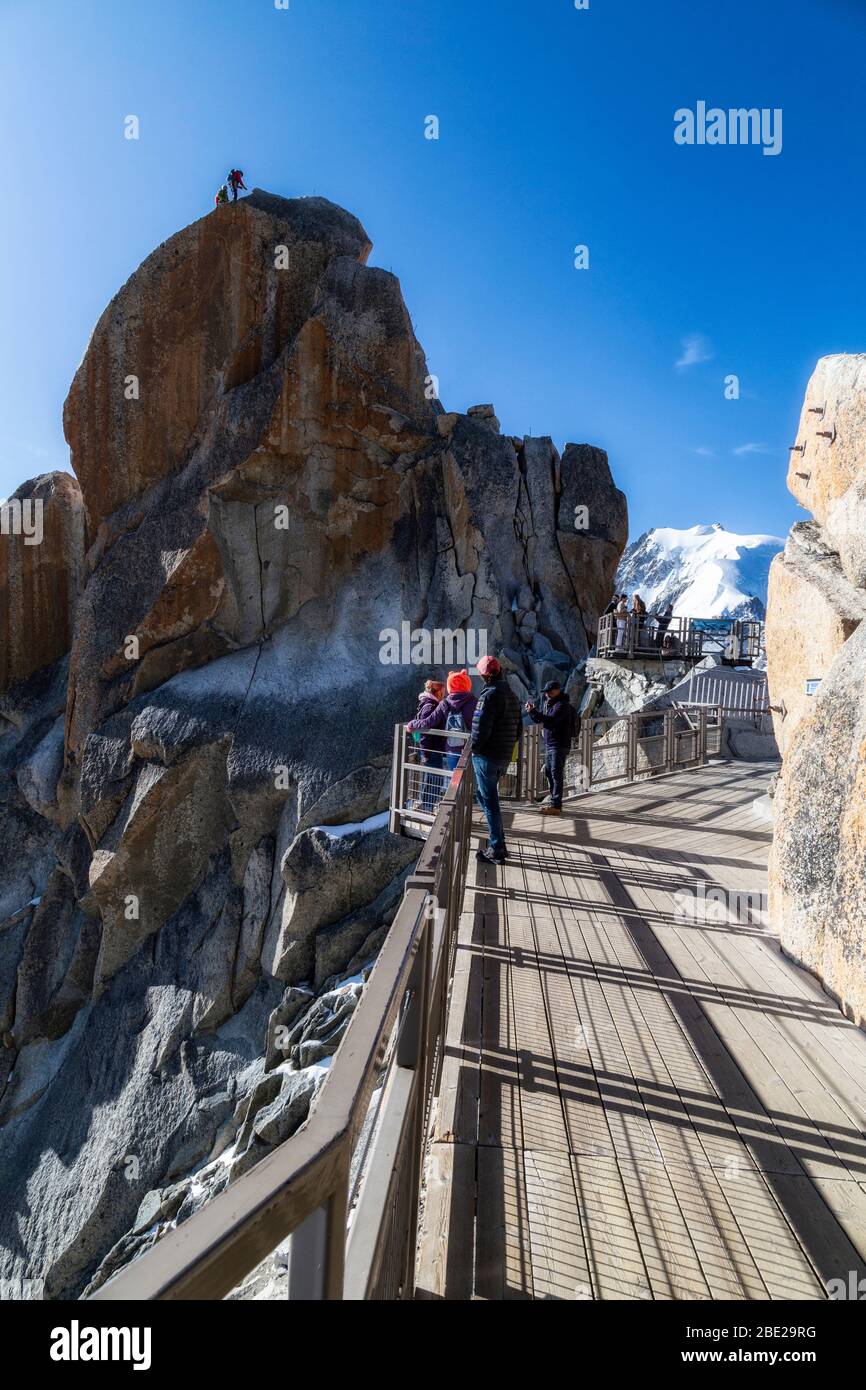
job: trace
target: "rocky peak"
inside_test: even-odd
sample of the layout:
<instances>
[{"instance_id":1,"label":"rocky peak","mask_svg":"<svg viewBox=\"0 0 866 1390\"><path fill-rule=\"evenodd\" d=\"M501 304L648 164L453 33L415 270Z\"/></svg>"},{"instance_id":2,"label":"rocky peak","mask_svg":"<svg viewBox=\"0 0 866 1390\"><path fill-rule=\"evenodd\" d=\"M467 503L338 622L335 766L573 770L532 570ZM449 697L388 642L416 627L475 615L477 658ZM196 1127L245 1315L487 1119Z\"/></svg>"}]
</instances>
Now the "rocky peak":
<instances>
[{"instance_id":1,"label":"rocky peak","mask_svg":"<svg viewBox=\"0 0 866 1390\"><path fill-rule=\"evenodd\" d=\"M448 416L429 396L429 375L395 276L367 264L371 243L358 219L320 198L288 200L258 191L172 236L136 270L99 319L66 401L64 421L78 483L66 478L67 558L68 601L39 651L45 664L4 696L0 757L0 839L7 864L4 953L0 962L0 1180L7 1198L0 1277L39 1267L49 1296L78 1294L116 1241L107 1269L154 1236L155 1212L177 1220L190 1209L178 1178L236 1143L237 1163L218 1167L226 1182L301 1123L315 1088L307 1076L283 1085L277 1065L304 1069L340 1040L323 1000L376 957L417 847L383 826L394 723L414 714L419 685L443 666L386 661L382 634L403 629L484 637L521 695L581 666L626 538L626 506L600 449L501 437L491 406ZM291 1023L290 1050L279 1053L271 1032ZM14 597L17 571L7 547L3 582ZM576 504L590 505L591 529L575 530ZM133 1151L141 1162L135 1179L125 1176L122 1158ZM337 1009L346 1018L357 992L353 984ZM79 591L85 510L88 549Z\"/></svg>"}]
</instances>

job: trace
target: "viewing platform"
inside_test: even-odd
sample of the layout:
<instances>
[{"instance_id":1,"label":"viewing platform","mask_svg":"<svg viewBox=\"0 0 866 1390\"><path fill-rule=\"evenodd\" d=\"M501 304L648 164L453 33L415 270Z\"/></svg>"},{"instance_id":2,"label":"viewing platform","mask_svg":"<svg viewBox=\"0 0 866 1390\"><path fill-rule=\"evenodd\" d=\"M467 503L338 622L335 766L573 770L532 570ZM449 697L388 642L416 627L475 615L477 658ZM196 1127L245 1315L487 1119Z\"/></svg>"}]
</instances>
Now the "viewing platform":
<instances>
[{"instance_id":1,"label":"viewing platform","mask_svg":"<svg viewBox=\"0 0 866 1390\"><path fill-rule=\"evenodd\" d=\"M763 650L764 623L754 620L730 619L706 619L658 616L650 613L640 622L630 614L625 622L613 612L600 617L597 638L597 654L599 658L673 660L694 663L711 654L719 654L725 662L741 666L753 665Z\"/></svg>"}]
</instances>

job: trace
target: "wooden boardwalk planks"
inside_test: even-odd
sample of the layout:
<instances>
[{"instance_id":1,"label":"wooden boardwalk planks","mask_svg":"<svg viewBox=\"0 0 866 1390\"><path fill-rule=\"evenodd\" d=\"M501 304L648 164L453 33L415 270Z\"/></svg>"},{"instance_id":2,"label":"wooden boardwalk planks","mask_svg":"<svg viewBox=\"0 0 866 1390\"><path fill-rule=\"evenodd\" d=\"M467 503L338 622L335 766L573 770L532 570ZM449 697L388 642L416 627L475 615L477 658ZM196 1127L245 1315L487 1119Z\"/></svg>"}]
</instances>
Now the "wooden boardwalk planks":
<instances>
[{"instance_id":1,"label":"wooden boardwalk planks","mask_svg":"<svg viewBox=\"0 0 866 1390\"><path fill-rule=\"evenodd\" d=\"M751 809L772 769L743 764L720 764L583 798L554 819L520 807L508 816L511 857L501 869L473 863L460 929L441 1086L432 1135L417 1270L418 1297L460 1299L777 1299L826 1297L829 1279L866 1276L866 1036L846 1020L816 983L783 956L760 914L743 911L735 893L765 892L768 830ZM689 914L683 905L717 888L736 909Z\"/></svg>"}]
</instances>

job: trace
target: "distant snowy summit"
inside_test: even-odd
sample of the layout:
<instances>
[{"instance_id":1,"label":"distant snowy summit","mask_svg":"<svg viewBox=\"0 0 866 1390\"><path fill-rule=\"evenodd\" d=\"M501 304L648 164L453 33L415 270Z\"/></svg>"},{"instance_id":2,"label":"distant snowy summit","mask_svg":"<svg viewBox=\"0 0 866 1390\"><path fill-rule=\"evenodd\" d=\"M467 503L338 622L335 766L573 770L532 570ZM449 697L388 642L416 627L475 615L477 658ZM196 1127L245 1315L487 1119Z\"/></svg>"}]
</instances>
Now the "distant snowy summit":
<instances>
[{"instance_id":1,"label":"distant snowy summit","mask_svg":"<svg viewBox=\"0 0 866 1390\"><path fill-rule=\"evenodd\" d=\"M675 616L702 618L727 617L765 619L769 567L774 556L785 547L783 539L768 535L740 535L727 531L719 522L680 530L658 527L643 534L626 548L615 578L615 592L639 593L651 613L673 602Z\"/></svg>"}]
</instances>

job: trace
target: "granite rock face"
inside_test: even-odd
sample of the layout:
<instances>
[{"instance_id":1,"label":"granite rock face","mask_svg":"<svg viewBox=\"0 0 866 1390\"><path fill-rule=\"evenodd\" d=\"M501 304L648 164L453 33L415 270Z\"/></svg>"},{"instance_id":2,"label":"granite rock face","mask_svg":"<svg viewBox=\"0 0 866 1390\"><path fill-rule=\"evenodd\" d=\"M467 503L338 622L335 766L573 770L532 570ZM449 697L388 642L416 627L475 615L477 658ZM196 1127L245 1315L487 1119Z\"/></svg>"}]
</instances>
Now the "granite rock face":
<instances>
[{"instance_id":1,"label":"granite rock face","mask_svg":"<svg viewBox=\"0 0 866 1390\"><path fill-rule=\"evenodd\" d=\"M851 1018L866 1027L866 625L862 625L843 648L824 679L809 714L803 716L787 748L774 801L774 839L771 866L771 919L780 932L784 949L818 976Z\"/></svg>"},{"instance_id":2,"label":"granite rock face","mask_svg":"<svg viewBox=\"0 0 866 1390\"><path fill-rule=\"evenodd\" d=\"M235 1145L237 1162L212 1170L227 1181L302 1123L321 1078L283 1079L324 1065L342 1035L330 1025L332 992L373 960L395 911L416 847L383 829L393 724L412 715L423 680L465 663L473 640L500 654L515 688L534 692L552 670L569 676L584 660L628 530L625 503L599 450L501 436L493 410L444 415L394 275L366 266L371 243L357 219L322 199L285 200L258 191L169 238L132 276L101 317L71 388L64 417L76 477L51 485L66 498L66 595L75 595L74 615L47 635L38 668L15 659L0 700L0 975L0 1186L0 1278L32 1281L49 1296L74 1296L153 1237L151 1207L180 1220L195 1203L182 1183ZM588 506L589 528L575 530L576 506ZM290 1047L280 1052L274 1031L288 1027ZM405 635L424 639L407 660Z\"/></svg>"},{"instance_id":3,"label":"granite rock face","mask_svg":"<svg viewBox=\"0 0 866 1390\"><path fill-rule=\"evenodd\" d=\"M838 553L830 549L827 533L816 521L795 524L790 533L784 551L774 560L770 572L766 634L768 683L774 708L774 725L781 752L785 750L802 716L808 712L814 697L807 694L807 681L821 679L830 669L846 642L866 615L866 588L858 588L847 578Z\"/></svg>"},{"instance_id":4,"label":"granite rock face","mask_svg":"<svg viewBox=\"0 0 866 1390\"><path fill-rule=\"evenodd\" d=\"M0 693L63 657L69 651L79 593L83 579L85 548L85 515L81 490L75 478L59 471L40 476L22 485L0 508Z\"/></svg>"},{"instance_id":5,"label":"granite rock face","mask_svg":"<svg viewBox=\"0 0 866 1390\"><path fill-rule=\"evenodd\" d=\"M788 476L788 487L799 503L812 514L822 529L827 547L838 555L841 568L848 581L857 588L866 588L866 471L864 467L864 441L866 437L866 354L833 355L820 359L808 384L796 440L797 447L791 454Z\"/></svg>"},{"instance_id":6,"label":"granite rock face","mask_svg":"<svg viewBox=\"0 0 866 1390\"><path fill-rule=\"evenodd\" d=\"M866 861L866 605L866 356L833 357L820 360L807 390L798 439L804 450L793 453L788 483L796 498L813 511L815 520L796 525L771 571L767 621L768 676L777 734L784 759L774 799L774 837L770 868L770 912L786 951L814 972L851 1018L866 1026L866 899L863 887ZM806 680L820 681L814 694L806 695Z\"/></svg>"}]
</instances>

